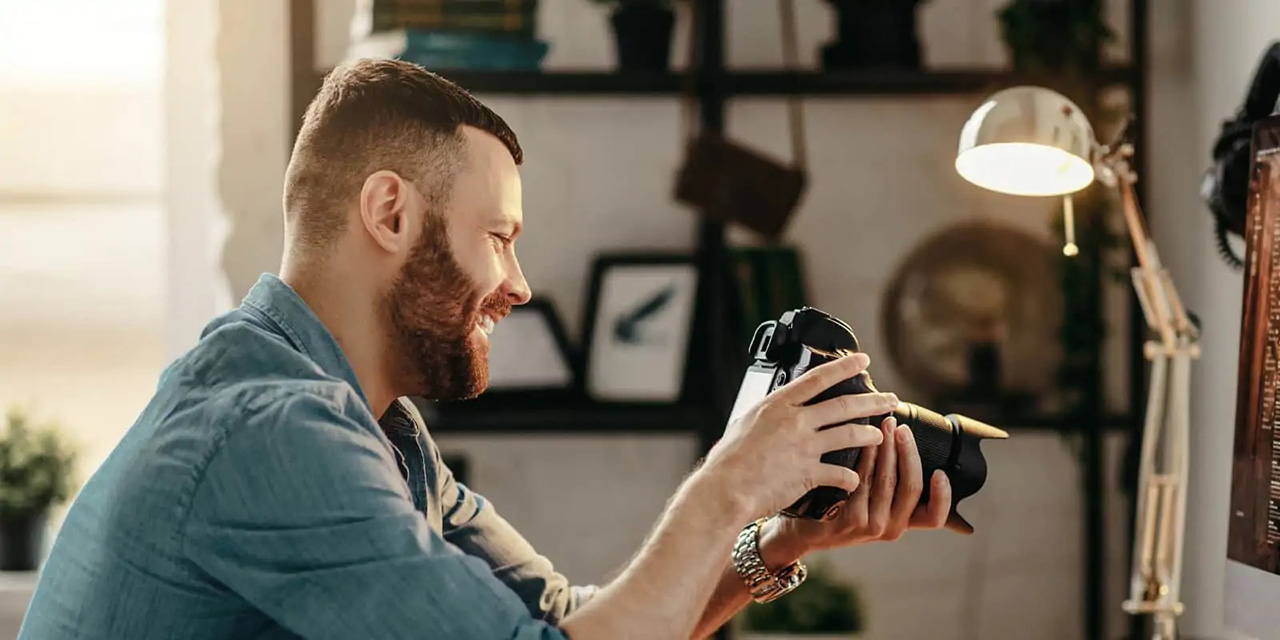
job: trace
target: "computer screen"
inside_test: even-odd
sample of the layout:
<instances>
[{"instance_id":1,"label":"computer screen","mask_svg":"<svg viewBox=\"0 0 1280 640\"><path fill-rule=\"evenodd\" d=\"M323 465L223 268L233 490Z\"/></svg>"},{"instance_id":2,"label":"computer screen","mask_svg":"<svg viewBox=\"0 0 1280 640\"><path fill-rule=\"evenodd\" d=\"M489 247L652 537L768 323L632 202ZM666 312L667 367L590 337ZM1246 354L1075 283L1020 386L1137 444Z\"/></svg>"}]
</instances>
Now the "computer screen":
<instances>
[{"instance_id":1,"label":"computer screen","mask_svg":"<svg viewBox=\"0 0 1280 640\"><path fill-rule=\"evenodd\" d=\"M1228 628L1258 638L1275 638L1280 622L1280 532L1280 433L1277 422L1280 405L1277 389L1280 384L1280 116L1260 121L1254 128L1246 241L1245 276L1239 360L1225 593L1225 623Z\"/></svg>"}]
</instances>

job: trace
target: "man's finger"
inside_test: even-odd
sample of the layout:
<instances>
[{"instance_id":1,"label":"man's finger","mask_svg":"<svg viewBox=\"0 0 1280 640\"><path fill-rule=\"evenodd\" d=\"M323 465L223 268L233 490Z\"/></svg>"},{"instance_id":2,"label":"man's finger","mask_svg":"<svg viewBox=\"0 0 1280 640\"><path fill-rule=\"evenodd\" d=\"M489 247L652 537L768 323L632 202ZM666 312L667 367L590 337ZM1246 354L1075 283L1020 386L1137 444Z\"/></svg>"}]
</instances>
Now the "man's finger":
<instances>
[{"instance_id":1,"label":"man's finger","mask_svg":"<svg viewBox=\"0 0 1280 640\"><path fill-rule=\"evenodd\" d=\"M817 463L811 476L814 482L814 486L826 486L839 488L849 492L855 492L860 482L860 477L852 470L842 466L823 463Z\"/></svg>"},{"instance_id":2,"label":"man's finger","mask_svg":"<svg viewBox=\"0 0 1280 640\"><path fill-rule=\"evenodd\" d=\"M940 528L946 525L951 508L951 488L948 477L940 470L936 470L931 479L930 498L926 504L918 505L911 519L911 528Z\"/></svg>"},{"instance_id":3,"label":"man's finger","mask_svg":"<svg viewBox=\"0 0 1280 640\"><path fill-rule=\"evenodd\" d=\"M868 523L871 534L879 537L891 523L891 509L894 499L898 473L897 448L894 436L897 425L896 419L890 416L881 424L884 431L884 441L877 449L877 465L873 479L868 511Z\"/></svg>"},{"instance_id":4,"label":"man's finger","mask_svg":"<svg viewBox=\"0 0 1280 640\"><path fill-rule=\"evenodd\" d=\"M854 527L861 528L867 521L867 517L870 493L873 489L874 482L869 481L873 476L878 460L879 446L864 447L860 452L857 470L859 477L863 479L856 491L852 493L845 506L847 522L851 522Z\"/></svg>"},{"instance_id":5,"label":"man's finger","mask_svg":"<svg viewBox=\"0 0 1280 640\"><path fill-rule=\"evenodd\" d=\"M841 381L851 378L865 370L869 365L869 356L863 353L857 353L841 357L808 370L793 381L771 394L779 401L794 406L799 406Z\"/></svg>"},{"instance_id":6,"label":"man's finger","mask_svg":"<svg viewBox=\"0 0 1280 640\"><path fill-rule=\"evenodd\" d=\"M890 413L898 404L898 398L892 393L866 393L864 394L847 394L828 399L801 409L802 418L815 429L859 419Z\"/></svg>"},{"instance_id":7,"label":"man's finger","mask_svg":"<svg viewBox=\"0 0 1280 640\"><path fill-rule=\"evenodd\" d=\"M846 424L837 426L818 432L816 436L822 453L849 448L858 448L873 447L882 445L886 437L883 431L870 425L852 424Z\"/></svg>"},{"instance_id":8,"label":"man's finger","mask_svg":"<svg viewBox=\"0 0 1280 640\"><path fill-rule=\"evenodd\" d=\"M896 527L899 533L907 527L911 516L916 508L923 490L923 474L922 465L912 432L907 425L901 425L894 432L896 442L898 487L894 498L890 526L891 530Z\"/></svg>"}]
</instances>

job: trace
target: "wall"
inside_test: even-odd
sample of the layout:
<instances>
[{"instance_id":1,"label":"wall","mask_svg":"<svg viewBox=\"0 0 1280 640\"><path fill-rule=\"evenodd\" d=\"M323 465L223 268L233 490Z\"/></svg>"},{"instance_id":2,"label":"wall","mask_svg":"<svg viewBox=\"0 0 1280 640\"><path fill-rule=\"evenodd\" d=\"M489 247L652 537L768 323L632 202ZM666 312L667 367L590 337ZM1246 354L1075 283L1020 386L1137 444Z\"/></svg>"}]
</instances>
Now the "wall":
<instances>
[{"instance_id":1,"label":"wall","mask_svg":"<svg viewBox=\"0 0 1280 640\"><path fill-rule=\"evenodd\" d=\"M224 94L220 86L222 72L217 55L218 38L233 39L240 31L220 30L219 8L228 3L187 3L180 0L167 0L165 13L164 142L164 192L167 269L164 350L167 362L190 347L210 318L231 305L220 263L226 224L218 178L223 174L222 130L237 125L222 116L222 100L235 98ZM256 67L241 64L238 69L226 69L227 73L246 73ZM240 100L252 100L252 95L241 95ZM257 47L259 42L249 41L248 46Z\"/></svg>"},{"instance_id":2,"label":"wall","mask_svg":"<svg viewBox=\"0 0 1280 640\"><path fill-rule=\"evenodd\" d=\"M1047 638L1081 637L1081 486L1071 446L1057 435L1016 432L1012 440L988 448L994 471L989 487L963 505L982 533L967 539L939 532L913 536L901 542L830 553L828 559L863 587L873 638L1022 638L1031 627ZM878 292L904 253L940 224L977 217L1004 220L1045 238L1047 205L979 193L958 180L950 166L959 127L980 96L933 99L814 99L806 102L815 181L789 237L804 247L815 303L851 320L870 346L883 387L902 388L881 347ZM555 301L576 336L589 258L599 250L628 248L690 248L696 219L669 197L681 145L678 103L670 98L566 99L480 96L513 124L528 152L524 175L527 230L519 251L534 289ZM442 447L470 455L474 484L575 581L601 581L625 562L694 458L691 438L439 436ZM228 300L239 300L257 272L275 270L279 254L279 183L289 129L279 116L288 85L279 81L285 58L279 8L224 1L222 11L255 16L255 28L219 33L221 78L238 77L237 90L221 89L220 172L216 198L227 208L229 242L213 256L227 268L210 281L205 257L187 273L210 291L208 283L226 277ZM999 0L927 3L922 24L929 65L1001 64L1002 54L991 14ZM603 13L581 0L543 0L540 17L544 36L554 44L547 68L609 68L612 45ZM728 3L728 63L737 66L778 66L772 3ZM728 130L741 140L786 155L781 103L752 99L733 103L728 114ZM1108 613L1117 634L1126 622L1119 609L1124 577L1124 504L1113 485L1108 493L1110 522ZM320 7L317 52L325 67L343 58L352 2L329 2ZM801 51L811 65L817 45L831 36L827 8L818 0L796 2L802 31ZM1114 484L1121 441L1108 439L1107 483ZM1111 398L1122 401L1126 374L1120 366L1111 371ZM1118 31L1126 30L1121 3L1111 3ZM227 104L249 98L264 101L252 109ZM188 235L218 244L217 232ZM191 305L183 317L192 322L200 316Z\"/></svg>"}]
</instances>

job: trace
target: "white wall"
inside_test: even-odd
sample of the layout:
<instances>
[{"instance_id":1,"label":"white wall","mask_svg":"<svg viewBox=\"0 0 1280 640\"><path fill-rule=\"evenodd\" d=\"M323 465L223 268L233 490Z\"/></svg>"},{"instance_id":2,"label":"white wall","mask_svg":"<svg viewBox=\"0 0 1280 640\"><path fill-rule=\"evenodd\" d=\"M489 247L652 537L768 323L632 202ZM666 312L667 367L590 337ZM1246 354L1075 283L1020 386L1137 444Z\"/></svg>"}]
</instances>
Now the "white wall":
<instances>
[{"instance_id":1,"label":"white wall","mask_svg":"<svg viewBox=\"0 0 1280 640\"><path fill-rule=\"evenodd\" d=\"M166 305L164 351L167 361L194 345L201 329L213 316L231 305L220 263L226 225L218 179L222 171L222 132L223 127L221 77L217 54L217 37L231 38L239 31L221 30L220 3L190 3L179 0L166 0L164 102L164 200L166 220Z\"/></svg>"}]
</instances>

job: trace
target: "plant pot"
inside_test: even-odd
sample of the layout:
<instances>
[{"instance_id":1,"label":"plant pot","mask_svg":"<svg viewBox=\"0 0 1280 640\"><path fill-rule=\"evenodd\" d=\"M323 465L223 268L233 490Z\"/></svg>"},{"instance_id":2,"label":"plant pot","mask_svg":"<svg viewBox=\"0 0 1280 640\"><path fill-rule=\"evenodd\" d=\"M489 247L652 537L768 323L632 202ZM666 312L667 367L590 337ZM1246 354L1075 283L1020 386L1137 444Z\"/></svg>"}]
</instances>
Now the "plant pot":
<instances>
[{"instance_id":1,"label":"plant pot","mask_svg":"<svg viewBox=\"0 0 1280 640\"><path fill-rule=\"evenodd\" d=\"M0 516L0 571L33 571L38 568L43 551L47 520L47 511L42 511L37 513L17 516Z\"/></svg>"},{"instance_id":2,"label":"plant pot","mask_svg":"<svg viewBox=\"0 0 1280 640\"><path fill-rule=\"evenodd\" d=\"M675 19L674 12L666 7L650 5L632 5L624 3L612 13L610 20L614 31L619 70L626 71L666 71L669 67L673 28Z\"/></svg>"},{"instance_id":3,"label":"plant pot","mask_svg":"<svg viewBox=\"0 0 1280 640\"><path fill-rule=\"evenodd\" d=\"M921 48L917 31L917 7L925 0L827 0L833 7L837 15L837 40L822 48L823 66L827 69L918 69L921 65Z\"/></svg>"},{"instance_id":4,"label":"plant pot","mask_svg":"<svg viewBox=\"0 0 1280 640\"><path fill-rule=\"evenodd\" d=\"M1101 51L1106 43L1113 41L1115 34L1106 21L1101 0L1012 0L996 14L1000 24L1000 35L1006 47L1015 72L1031 75L1050 74L1089 74L1101 67Z\"/></svg>"}]
</instances>

